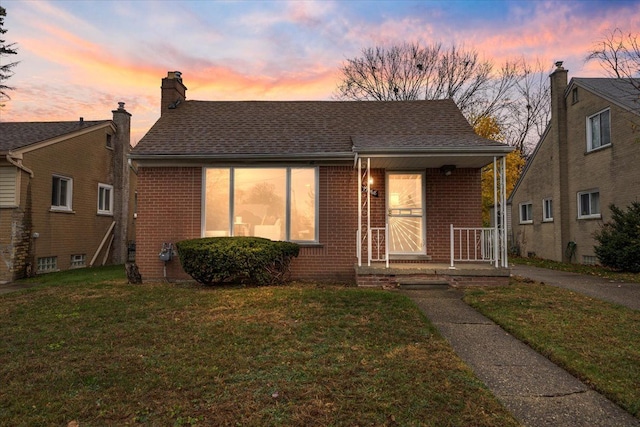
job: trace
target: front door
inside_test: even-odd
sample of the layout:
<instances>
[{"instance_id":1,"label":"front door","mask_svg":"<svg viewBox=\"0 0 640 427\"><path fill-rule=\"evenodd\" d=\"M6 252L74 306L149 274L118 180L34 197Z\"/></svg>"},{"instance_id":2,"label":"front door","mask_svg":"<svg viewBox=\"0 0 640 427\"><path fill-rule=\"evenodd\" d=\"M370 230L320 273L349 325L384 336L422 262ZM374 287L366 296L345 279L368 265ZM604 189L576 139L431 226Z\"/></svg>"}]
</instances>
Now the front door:
<instances>
[{"instance_id":1,"label":"front door","mask_svg":"<svg viewBox=\"0 0 640 427\"><path fill-rule=\"evenodd\" d=\"M416 255L425 254L424 209L423 185L424 177L423 173L387 173L387 207L389 230L389 254L395 254Z\"/></svg>"}]
</instances>

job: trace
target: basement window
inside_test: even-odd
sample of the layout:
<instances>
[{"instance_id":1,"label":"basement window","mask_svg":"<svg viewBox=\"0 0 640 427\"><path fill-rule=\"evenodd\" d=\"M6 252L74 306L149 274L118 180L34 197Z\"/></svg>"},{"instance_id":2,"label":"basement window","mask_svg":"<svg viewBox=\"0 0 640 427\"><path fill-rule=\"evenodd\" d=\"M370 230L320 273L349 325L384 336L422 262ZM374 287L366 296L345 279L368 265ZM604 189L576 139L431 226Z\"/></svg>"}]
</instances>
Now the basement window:
<instances>
[{"instance_id":1,"label":"basement window","mask_svg":"<svg viewBox=\"0 0 640 427\"><path fill-rule=\"evenodd\" d=\"M86 265L86 255L84 254L74 254L76 255L71 255L71 257L70 264L71 268L78 268L85 267Z\"/></svg>"},{"instance_id":2,"label":"basement window","mask_svg":"<svg viewBox=\"0 0 640 427\"><path fill-rule=\"evenodd\" d=\"M43 273L50 272L58 270L57 265L57 257L53 256L51 257L42 257L37 259L37 273Z\"/></svg>"}]
</instances>

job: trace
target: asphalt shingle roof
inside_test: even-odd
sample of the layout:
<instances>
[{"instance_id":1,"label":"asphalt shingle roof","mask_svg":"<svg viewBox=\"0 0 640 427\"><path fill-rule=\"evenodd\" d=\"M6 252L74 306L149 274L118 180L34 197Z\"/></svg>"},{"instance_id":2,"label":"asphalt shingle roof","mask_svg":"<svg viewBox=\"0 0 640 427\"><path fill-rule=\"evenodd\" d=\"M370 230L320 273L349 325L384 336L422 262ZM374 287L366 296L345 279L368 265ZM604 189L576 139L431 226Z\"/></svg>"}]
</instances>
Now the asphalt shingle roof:
<instances>
[{"instance_id":1,"label":"asphalt shingle roof","mask_svg":"<svg viewBox=\"0 0 640 427\"><path fill-rule=\"evenodd\" d=\"M109 120L103 120L99 121L72 121L50 122L0 122L0 152L5 152L18 149L40 142L75 132L92 126L109 122Z\"/></svg>"},{"instance_id":2,"label":"asphalt shingle roof","mask_svg":"<svg viewBox=\"0 0 640 427\"><path fill-rule=\"evenodd\" d=\"M250 155L274 154L283 155L311 155L352 153L354 149L359 150L387 148L399 150L404 148L423 149L442 147L503 147L499 143L478 137L452 100L430 101L202 101L184 101L175 109L167 110L131 152L133 156L156 156L189 155L193 156Z\"/></svg>"},{"instance_id":3,"label":"asphalt shingle roof","mask_svg":"<svg viewBox=\"0 0 640 427\"><path fill-rule=\"evenodd\" d=\"M634 79L634 85L628 79L606 78L573 78L572 82L577 85L582 87L604 98L616 103L625 108L637 114L640 114L640 79Z\"/></svg>"}]
</instances>

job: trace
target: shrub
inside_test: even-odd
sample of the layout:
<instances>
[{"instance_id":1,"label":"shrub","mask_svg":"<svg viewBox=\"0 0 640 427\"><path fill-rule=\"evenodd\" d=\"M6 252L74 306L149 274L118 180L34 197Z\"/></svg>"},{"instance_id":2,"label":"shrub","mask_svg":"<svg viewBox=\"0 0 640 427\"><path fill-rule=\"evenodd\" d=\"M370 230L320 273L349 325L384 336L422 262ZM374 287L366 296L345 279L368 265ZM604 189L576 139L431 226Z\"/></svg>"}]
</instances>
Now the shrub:
<instances>
[{"instance_id":1,"label":"shrub","mask_svg":"<svg viewBox=\"0 0 640 427\"><path fill-rule=\"evenodd\" d=\"M228 281L239 280L243 281L247 280L259 285L264 285L276 282L283 282L287 277L291 259L298 256L299 246L295 243L276 241L254 237L212 237L186 240L178 242L176 246L183 269L198 282L207 285L217 284Z\"/></svg>"},{"instance_id":2,"label":"shrub","mask_svg":"<svg viewBox=\"0 0 640 427\"><path fill-rule=\"evenodd\" d=\"M626 211L619 208L612 204L610 208L612 215L611 221L605 223L599 231L594 234L595 238L598 242L595 246L595 252L601 264L608 267L618 270L636 273L640 272L640 202L633 202Z\"/></svg>"}]
</instances>

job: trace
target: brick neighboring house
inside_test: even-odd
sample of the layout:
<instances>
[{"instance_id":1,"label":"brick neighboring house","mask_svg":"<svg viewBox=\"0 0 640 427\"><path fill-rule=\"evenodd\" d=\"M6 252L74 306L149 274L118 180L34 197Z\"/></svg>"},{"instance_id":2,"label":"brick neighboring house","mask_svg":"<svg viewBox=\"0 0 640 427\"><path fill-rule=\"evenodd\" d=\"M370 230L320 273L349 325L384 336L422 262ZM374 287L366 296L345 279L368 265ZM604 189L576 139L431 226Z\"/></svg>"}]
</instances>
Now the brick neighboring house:
<instances>
[{"instance_id":1,"label":"brick neighboring house","mask_svg":"<svg viewBox=\"0 0 640 427\"><path fill-rule=\"evenodd\" d=\"M0 282L7 282L32 274L110 263L125 263L127 255L127 243L134 238L133 209L135 178L127 158L130 148L130 114L124 108L124 103L120 103L111 120L60 122L0 122Z\"/></svg>"},{"instance_id":2,"label":"brick neighboring house","mask_svg":"<svg viewBox=\"0 0 640 427\"><path fill-rule=\"evenodd\" d=\"M188 279L176 257L165 264L158 255L164 244L197 237L247 235L298 242L301 246L300 256L292 263L292 277L298 279L356 281L360 284L397 284L399 276L426 273L444 276L461 275L485 278L505 277L506 256L494 249L498 234L481 228L481 168L494 160L500 166L510 147L477 136L452 100L375 102L297 101L229 101L223 102L186 100L186 87L179 72L170 72L162 81L161 117L135 147L130 156L138 165L137 263L144 279ZM463 272L460 262L450 270L453 260L487 261ZM458 247L452 259L451 234L466 248ZM451 226L465 228L464 241L460 230L452 231Z\"/></svg>"},{"instance_id":3,"label":"brick neighboring house","mask_svg":"<svg viewBox=\"0 0 640 427\"><path fill-rule=\"evenodd\" d=\"M509 199L512 212L512 226L511 239L523 256L536 256L551 260L591 264L596 263L593 234L602 224L610 219L610 203L625 208L632 202L640 200L640 143L637 129L640 124L640 92L624 79L600 78L573 78L567 84L567 71L558 61L557 68L551 75L552 115L550 123L525 168Z\"/></svg>"}]
</instances>

